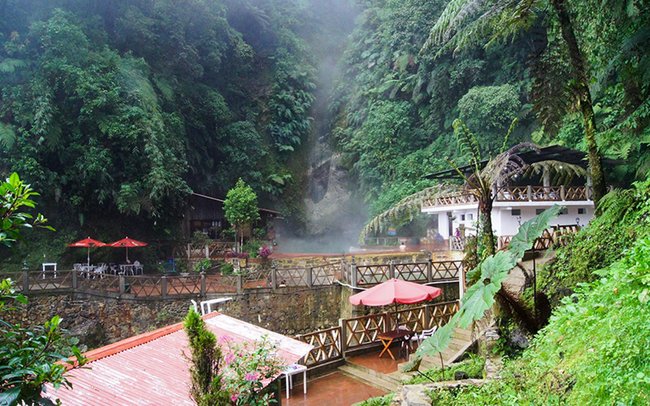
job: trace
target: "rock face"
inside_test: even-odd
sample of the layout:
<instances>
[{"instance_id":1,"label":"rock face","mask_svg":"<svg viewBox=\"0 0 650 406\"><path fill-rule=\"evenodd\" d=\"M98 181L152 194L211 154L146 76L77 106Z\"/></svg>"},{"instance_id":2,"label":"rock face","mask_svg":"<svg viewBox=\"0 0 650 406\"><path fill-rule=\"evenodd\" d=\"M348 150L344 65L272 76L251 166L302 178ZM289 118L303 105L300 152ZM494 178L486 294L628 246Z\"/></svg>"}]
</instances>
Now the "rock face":
<instances>
[{"instance_id":1,"label":"rock face","mask_svg":"<svg viewBox=\"0 0 650 406\"><path fill-rule=\"evenodd\" d=\"M346 239L352 244L356 243L356 236L366 220L366 211L363 204L353 196L348 171L340 165L340 156L336 153L329 158L310 170L309 177L310 181L307 195L304 200L307 214L307 229L311 235L319 236L336 234L341 238Z\"/></svg>"}]
</instances>

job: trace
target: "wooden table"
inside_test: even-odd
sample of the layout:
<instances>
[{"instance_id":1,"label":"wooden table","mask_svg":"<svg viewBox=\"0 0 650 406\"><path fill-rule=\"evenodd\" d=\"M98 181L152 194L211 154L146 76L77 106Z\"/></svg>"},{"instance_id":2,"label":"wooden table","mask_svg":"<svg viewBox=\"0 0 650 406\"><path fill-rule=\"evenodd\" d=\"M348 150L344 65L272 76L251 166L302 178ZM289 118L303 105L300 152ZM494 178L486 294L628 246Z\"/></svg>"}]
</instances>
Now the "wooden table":
<instances>
[{"instance_id":1,"label":"wooden table","mask_svg":"<svg viewBox=\"0 0 650 406\"><path fill-rule=\"evenodd\" d=\"M409 340L410 344L410 339L414 334L414 332L407 330L398 329L396 330L378 334L377 337L382 343L384 347L379 355L380 359L384 352L387 352L394 361L395 359L389 347L396 341L402 341Z\"/></svg>"}]
</instances>

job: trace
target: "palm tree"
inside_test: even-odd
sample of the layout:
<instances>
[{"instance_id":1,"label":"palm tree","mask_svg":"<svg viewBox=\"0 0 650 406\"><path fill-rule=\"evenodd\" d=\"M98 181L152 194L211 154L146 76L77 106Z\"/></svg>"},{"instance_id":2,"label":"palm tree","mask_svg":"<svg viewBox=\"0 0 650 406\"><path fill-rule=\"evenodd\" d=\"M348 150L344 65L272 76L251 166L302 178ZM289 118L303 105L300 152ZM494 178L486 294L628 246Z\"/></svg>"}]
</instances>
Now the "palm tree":
<instances>
[{"instance_id":1,"label":"palm tree","mask_svg":"<svg viewBox=\"0 0 650 406\"><path fill-rule=\"evenodd\" d=\"M495 254L496 242L492 226L491 215L494 201L501 190L509 186L512 180L520 176L526 177L540 173L555 173L558 181L575 175L583 176L587 173L579 166L552 160L536 162L530 165L520 158L519 153L532 150L537 152L540 148L532 143L521 143L508 148L508 141L517 121L513 120L505 136L499 152L496 156L490 157L483 151L476 137L461 120L457 119L453 124L459 147L464 155L469 156L470 175L463 171L453 162L448 161L464 181L464 186L446 185L438 185L424 189L403 199L392 207L370 220L361 232L361 240L368 234L380 231L389 223L413 218L415 213L419 213L424 202L455 192L461 191L473 195L478 203L479 217L479 257L483 258Z\"/></svg>"},{"instance_id":2,"label":"palm tree","mask_svg":"<svg viewBox=\"0 0 650 406\"><path fill-rule=\"evenodd\" d=\"M488 44L501 38L513 36L523 29L530 27L537 18L537 12L543 5L541 0L499 0L491 1L489 7L487 0L451 0L447 5L431 30L430 35L421 52L427 52L433 44L447 50L451 47L460 48L489 36ZM549 0L555 12L562 36L568 51L569 61L573 71L575 101L578 109L581 113L583 120L590 172L593 184L593 200L597 204L607 191L600 156L596 142L596 125L591 92L589 88L589 79L583 54L577 40L566 0ZM472 20L472 17L480 11L484 12Z\"/></svg>"}]
</instances>

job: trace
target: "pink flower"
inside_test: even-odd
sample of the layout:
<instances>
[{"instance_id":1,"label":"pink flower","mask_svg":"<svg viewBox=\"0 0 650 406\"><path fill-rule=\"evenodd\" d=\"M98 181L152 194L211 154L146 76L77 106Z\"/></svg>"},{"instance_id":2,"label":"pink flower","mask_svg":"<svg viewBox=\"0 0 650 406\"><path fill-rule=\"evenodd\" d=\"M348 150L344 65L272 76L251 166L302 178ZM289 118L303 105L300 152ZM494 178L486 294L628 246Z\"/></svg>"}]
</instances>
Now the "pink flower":
<instances>
[{"instance_id":1,"label":"pink flower","mask_svg":"<svg viewBox=\"0 0 650 406\"><path fill-rule=\"evenodd\" d=\"M258 373L254 372L256 373L246 373L244 379L249 382L251 382L256 381L259 377Z\"/></svg>"},{"instance_id":2,"label":"pink flower","mask_svg":"<svg viewBox=\"0 0 650 406\"><path fill-rule=\"evenodd\" d=\"M231 396L231 401L233 402L237 402L238 398L238 394L234 394L232 395Z\"/></svg>"},{"instance_id":3,"label":"pink flower","mask_svg":"<svg viewBox=\"0 0 650 406\"><path fill-rule=\"evenodd\" d=\"M224 359L226 366L230 365L235 359L235 358L234 354L230 353L228 353L224 358Z\"/></svg>"}]
</instances>

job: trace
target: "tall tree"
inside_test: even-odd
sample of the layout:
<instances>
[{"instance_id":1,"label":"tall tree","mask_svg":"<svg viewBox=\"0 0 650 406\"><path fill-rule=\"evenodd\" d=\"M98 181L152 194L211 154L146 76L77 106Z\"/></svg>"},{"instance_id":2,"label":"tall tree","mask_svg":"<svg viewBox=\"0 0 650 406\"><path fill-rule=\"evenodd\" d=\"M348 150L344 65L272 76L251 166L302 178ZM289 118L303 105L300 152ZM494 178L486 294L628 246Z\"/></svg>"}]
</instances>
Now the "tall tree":
<instances>
[{"instance_id":1,"label":"tall tree","mask_svg":"<svg viewBox=\"0 0 650 406\"><path fill-rule=\"evenodd\" d=\"M515 35L520 31L533 25L537 16L537 9L543 6L541 0L498 0L489 4L486 0L452 0L447 5L432 29L429 37L422 50L427 51L433 44L446 48L451 46L462 47L477 41L493 42L501 38ZM597 204L606 191L605 177L602 169L601 156L596 141L596 123L591 92L589 86L589 76L584 57L575 34L574 26L565 0L551 0L568 52L569 59L572 69L577 106L581 113L584 127L584 137L588 152L589 167L593 185L593 200ZM480 10L484 12L474 20L470 19Z\"/></svg>"},{"instance_id":2,"label":"tall tree","mask_svg":"<svg viewBox=\"0 0 650 406\"><path fill-rule=\"evenodd\" d=\"M243 245L243 228L260 218L257 199L257 196L251 187L240 178L236 183L235 187L228 191L227 196L224 202L224 206L225 216L229 223L235 227L237 236L239 237L240 245L240 251Z\"/></svg>"}]
</instances>

